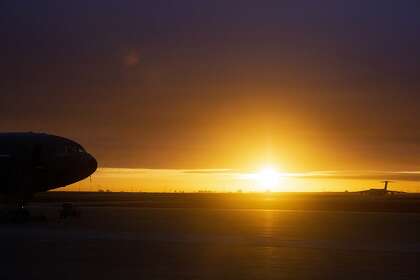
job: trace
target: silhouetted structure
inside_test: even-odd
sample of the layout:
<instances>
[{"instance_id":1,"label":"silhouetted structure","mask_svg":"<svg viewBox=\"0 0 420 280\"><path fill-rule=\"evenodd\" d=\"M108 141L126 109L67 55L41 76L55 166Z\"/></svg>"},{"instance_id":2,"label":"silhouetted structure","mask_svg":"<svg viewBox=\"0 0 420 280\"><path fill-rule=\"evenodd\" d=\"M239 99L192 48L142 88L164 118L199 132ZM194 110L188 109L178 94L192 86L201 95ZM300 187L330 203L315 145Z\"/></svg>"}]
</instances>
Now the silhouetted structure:
<instances>
[{"instance_id":1,"label":"silhouetted structure","mask_svg":"<svg viewBox=\"0 0 420 280\"><path fill-rule=\"evenodd\" d=\"M403 193L405 192L396 191L392 191L388 190L388 184L392 182L393 181L391 181L386 180L382 182L384 183L384 188L382 189L376 188L372 188L368 190L358 192L361 194L366 195L378 196L387 195L392 194L390 195Z\"/></svg>"},{"instance_id":2,"label":"silhouetted structure","mask_svg":"<svg viewBox=\"0 0 420 280\"><path fill-rule=\"evenodd\" d=\"M71 140L62 137L40 133L31 133L0 133L0 194L4 195L11 202L16 203L18 211L14 211L19 215L28 215L24 209L25 202L35 193L66 186L86 178L96 171L97 167L97 161L79 144Z\"/></svg>"}]
</instances>

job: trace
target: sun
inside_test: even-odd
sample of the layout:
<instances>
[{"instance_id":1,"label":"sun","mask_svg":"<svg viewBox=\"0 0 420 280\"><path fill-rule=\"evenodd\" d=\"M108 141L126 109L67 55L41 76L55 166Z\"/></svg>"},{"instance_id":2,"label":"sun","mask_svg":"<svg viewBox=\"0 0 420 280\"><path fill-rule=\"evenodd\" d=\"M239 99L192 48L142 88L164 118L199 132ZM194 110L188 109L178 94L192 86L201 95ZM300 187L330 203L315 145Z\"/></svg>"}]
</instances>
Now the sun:
<instances>
[{"instance_id":1,"label":"sun","mask_svg":"<svg viewBox=\"0 0 420 280\"><path fill-rule=\"evenodd\" d=\"M262 168L255 174L255 178L257 183L259 187L260 188L267 191L274 191L276 187L277 187L279 183L281 178L281 173L277 172L275 168L270 166L265 166L267 167Z\"/></svg>"},{"instance_id":2,"label":"sun","mask_svg":"<svg viewBox=\"0 0 420 280\"><path fill-rule=\"evenodd\" d=\"M265 192L273 192L280 191L284 182L283 182L287 175L286 173L279 172L274 166L267 165L254 172L250 173L245 173L238 176L239 180L246 180L252 183L254 191Z\"/></svg>"}]
</instances>

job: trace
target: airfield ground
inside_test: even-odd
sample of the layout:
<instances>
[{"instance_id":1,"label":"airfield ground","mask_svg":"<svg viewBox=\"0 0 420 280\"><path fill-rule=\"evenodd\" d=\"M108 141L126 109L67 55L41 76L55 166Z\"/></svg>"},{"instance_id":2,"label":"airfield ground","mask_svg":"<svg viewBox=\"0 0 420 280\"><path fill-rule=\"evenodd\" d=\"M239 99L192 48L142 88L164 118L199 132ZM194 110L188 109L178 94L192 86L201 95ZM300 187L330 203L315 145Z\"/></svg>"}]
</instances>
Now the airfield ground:
<instances>
[{"instance_id":1,"label":"airfield ground","mask_svg":"<svg viewBox=\"0 0 420 280\"><path fill-rule=\"evenodd\" d=\"M380 197L368 197L352 194L221 194L84 193L51 192L37 195L28 208L34 216L44 216L45 220L39 220L16 224L0 223L1 270L0 279L218 279L419 279L418 260L420 256L420 195L411 195ZM63 202L70 202L77 206L82 216L60 219L59 211Z\"/></svg>"}]
</instances>

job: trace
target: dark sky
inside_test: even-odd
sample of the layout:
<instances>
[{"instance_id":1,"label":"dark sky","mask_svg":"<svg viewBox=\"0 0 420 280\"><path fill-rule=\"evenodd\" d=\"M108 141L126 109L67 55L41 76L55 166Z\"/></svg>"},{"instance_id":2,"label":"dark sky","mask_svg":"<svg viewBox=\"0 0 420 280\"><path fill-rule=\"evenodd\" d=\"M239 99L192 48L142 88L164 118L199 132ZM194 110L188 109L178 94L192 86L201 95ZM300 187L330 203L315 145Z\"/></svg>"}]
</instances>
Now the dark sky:
<instances>
[{"instance_id":1,"label":"dark sky","mask_svg":"<svg viewBox=\"0 0 420 280\"><path fill-rule=\"evenodd\" d=\"M292 170L364 169L375 170L417 170L420 163L420 3L416 1L209 1L107 1L0 1L0 18L0 131L42 131L70 137L80 142L98 158L101 166L116 167L170 168L244 168L262 161L272 161Z\"/></svg>"}]
</instances>

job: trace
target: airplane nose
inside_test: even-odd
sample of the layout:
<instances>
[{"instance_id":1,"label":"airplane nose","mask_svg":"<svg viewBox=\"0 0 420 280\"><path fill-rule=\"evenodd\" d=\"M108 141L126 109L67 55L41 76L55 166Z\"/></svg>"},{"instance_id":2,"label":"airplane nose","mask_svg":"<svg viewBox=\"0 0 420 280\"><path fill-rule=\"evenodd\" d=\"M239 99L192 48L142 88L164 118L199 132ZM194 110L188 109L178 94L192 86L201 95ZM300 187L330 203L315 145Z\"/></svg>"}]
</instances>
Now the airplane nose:
<instances>
[{"instance_id":1,"label":"airplane nose","mask_svg":"<svg viewBox=\"0 0 420 280\"><path fill-rule=\"evenodd\" d=\"M97 170L98 164L95 158L91 155L89 155L87 160L87 164L90 174L94 173Z\"/></svg>"}]
</instances>

